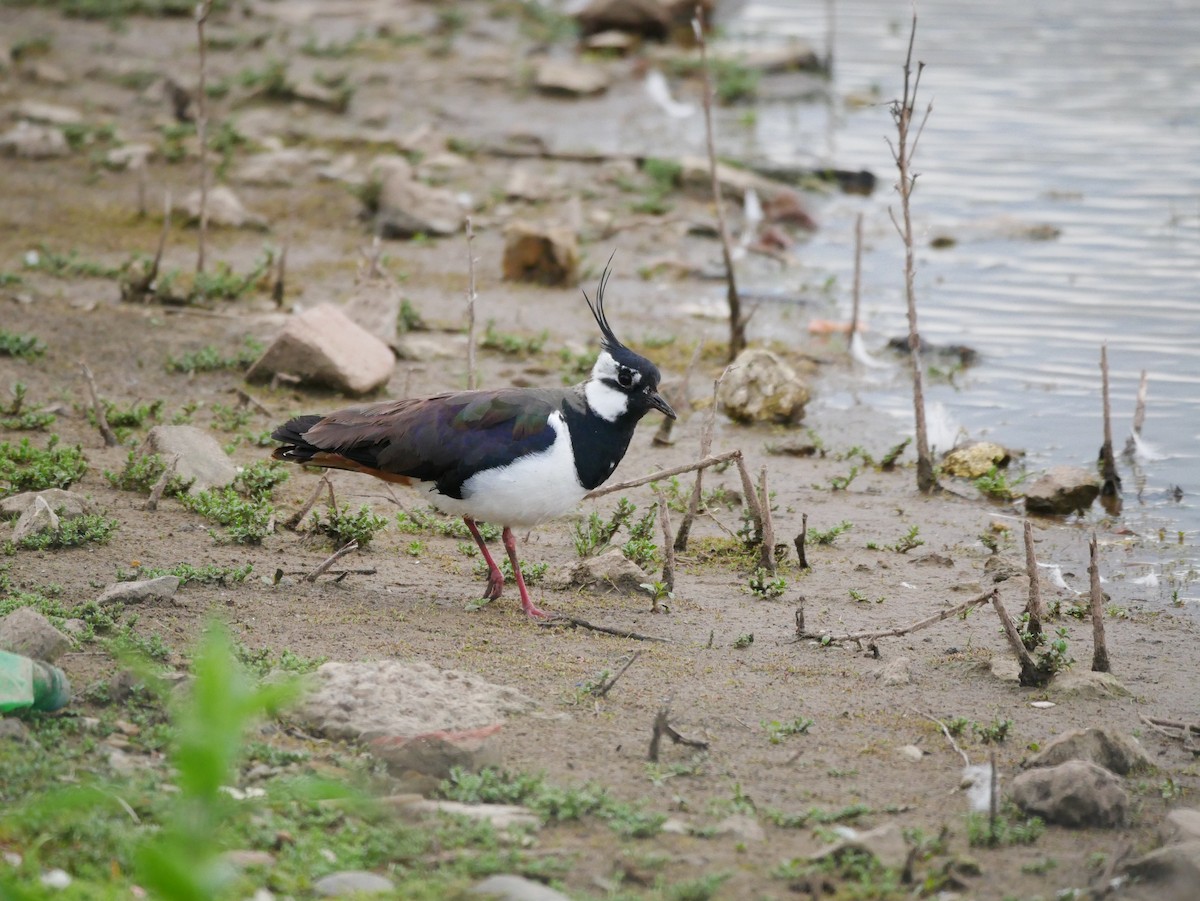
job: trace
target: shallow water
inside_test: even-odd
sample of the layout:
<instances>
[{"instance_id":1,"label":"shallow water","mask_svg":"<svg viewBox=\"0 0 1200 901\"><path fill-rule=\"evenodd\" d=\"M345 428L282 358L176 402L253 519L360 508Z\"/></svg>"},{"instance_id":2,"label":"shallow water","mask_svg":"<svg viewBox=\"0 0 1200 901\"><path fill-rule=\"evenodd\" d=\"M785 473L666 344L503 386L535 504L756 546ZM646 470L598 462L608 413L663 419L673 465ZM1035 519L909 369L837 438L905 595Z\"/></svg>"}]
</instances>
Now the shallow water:
<instances>
[{"instance_id":1,"label":"shallow water","mask_svg":"<svg viewBox=\"0 0 1200 901\"><path fill-rule=\"evenodd\" d=\"M1149 400L1143 437L1158 458L1143 461L1138 472L1119 460L1125 487L1124 523L1143 535L1165 535L1162 551L1186 571L1197 560L1200 514L1200 19L1184 2L1153 0L1135 7L1110 0L1053 4L971 4L931 0L920 4L915 59L926 62L917 107L934 104L918 148L913 212L918 238L917 291L923 340L934 343L966 343L981 352L981 363L929 388L928 399L957 429L1027 451L1031 470L1059 464L1092 465L1102 439L1099 346L1107 341L1116 450L1126 443L1141 370L1149 373ZM833 102L782 101L760 104L753 124L730 136L745 151L788 162L816 162L874 171L881 181L872 198L833 196L819 205L820 230L799 253L812 284L833 273L839 312L849 312L854 218L864 213L863 293L871 351L906 330L903 296L903 249L887 210L898 207L887 102L899 94L912 7L907 2L837 2ZM826 31L825 4L752 0L729 25L731 32L767 42L791 33L820 43ZM911 422L911 396L898 366L892 375L871 374L820 402L827 406L869 405ZM1012 236L1013 228L1039 224L1060 230L1050 241ZM948 250L929 247L936 235L957 239ZM1194 580L1181 594L1200 595Z\"/></svg>"}]
</instances>

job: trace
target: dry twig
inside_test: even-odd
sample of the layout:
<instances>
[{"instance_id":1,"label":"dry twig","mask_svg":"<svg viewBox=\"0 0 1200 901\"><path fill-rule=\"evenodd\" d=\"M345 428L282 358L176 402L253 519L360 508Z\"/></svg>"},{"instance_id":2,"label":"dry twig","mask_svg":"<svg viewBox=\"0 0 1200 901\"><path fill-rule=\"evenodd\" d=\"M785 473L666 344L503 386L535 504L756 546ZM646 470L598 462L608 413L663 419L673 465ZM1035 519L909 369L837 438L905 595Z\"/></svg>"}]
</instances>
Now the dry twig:
<instances>
[{"instance_id":1,"label":"dry twig","mask_svg":"<svg viewBox=\"0 0 1200 901\"><path fill-rule=\"evenodd\" d=\"M998 597L998 588L989 592L906 626L891 629L860 632L837 635L817 633L807 633L799 636L795 641L816 639L825 644L830 644L851 641L861 644L861 642L885 637L897 637L923 629L956 615L963 615L974 607L983 605L990 600L995 601Z\"/></svg>"},{"instance_id":2,"label":"dry twig","mask_svg":"<svg viewBox=\"0 0 1200 901\"><path fill-rule=\"evenodd\" d=\"M705 118L706 140L713 195L718 223L718 229L726 272L730 330L729 353L728 358L731 362L745 348L746 342L745 332L746 320L741 311L741 302L736 283L729 233L725 218L720 182L717 173L717 159L712 118L713 90L707 55L706 43L703 31L701 10L698 6L692 24L700 54L703 86L702 104Z\"/></svg>"},{"instance_id":3,"label":"dry twig","mask_svg":"<svg viewBox=\"0 0 1200 901\"><path fill-rule=\"evenodd\" d=\"M601 698L605 697L634 662L639 658L643 651L638 650L633 652L629 659L616 674L595 690L594 694L596 698Z\"/></svg>"},{"instance_id":4,"label":"dry twig","mask_svg":"<svg viewBox=\"0 0 1200 901\"><path fill-rule=\"evenodd\" d=\"M800 569L809 569L811 565L807 562L806 555L807 519L807 513L802 513L802 527L800 533L795 537L794 542L797 551Z\"/></svg>"},{"instance_id":5,"label":"dry twig","mask_svg":"<svg viewBox=\"0 0 1200 901\"><path fill-rule=\"evenodd\" d=\"M659 758L659 749L661 740L664 735L672 740L672 742L701 750L708 750L709 742L685 738L669 724L669 711L670 707L669 702L660 708L655 718L648 756L649 762L656 762Z\"/></svg>"},{"instance_id":6,"label":"dry twig","mask_svg":"<svg viewBox=\"0 0 1200 901\"><path fill-rule=\"evenodd\" d=\"M1098 558L1097 540L1093 533L1089 543L1089 563L1090 601L1093 629L1094 646L1092 671L1101 672L1111 672L1104 627L1103 593L1101 588Z\"/></svg>"},{"instance_id":7,"label":"dry twig","mask_svg":"<svg viewBox=\"0 0 1200 901\"><path fill-rule=\"evenodd\" d=\"M292 531L296 530L305 519L316 503L329 481L328 476L323 474L306 501L299 510L284 523L284 527Z\"/></svg>"},{"instance_id":8,"label":"dry twig","mask_svg":"<svg viewBox=\"0 0 1200 901\"><path fill-rule=\"evenodd\" d=\"M660 489L656 492L658 501L660 524L663 536L663 562L662 581L668 593L674 591L675 569L675 551L672 539L672 529L670 518L669 507L665 493ZM652 603L652 611L657 612L659 608L658 597L655 596Z\"/></svg>"},{"instance_id":9,"label":"dry twig","mask_svg":"<svg viewBox=\"0 0 1200 901\"><path fill-rule=\"evenodd\" d=\"M941 730L953 748L964 761L964 766L971 766L970 761L968 756L958 744L951 734L946 724L929 714L918 711L913 711L939 726Z\"/></svg>"},{"instance_id":10,"label":"dry twig","mask_svg":"<svg viewBox=\"0 0 1200 901\"><path fill-rule=\"evenodd\" d=\"M1107 355L1107 346L1104 342L1101 347L1100 365L1102 377L1103 443L1100 451L1101 473L1103 481L1101 494L1110 497L1115 496L1120 492L1121 480L1117 472L1113 449L1109 387L1109 371Z\"/></svg>"},{"instance_id":11,"label":"dry twig","mask_svg":"<svg viewBox=\"0 0 1200 901\"><path fill-rule=\"evenodd\" d=\"M688 508L682 520L673 545L676 552L682 553L686 551L692 525L698 513L702 497L702 477L703 469L698 469ZM728 370L728 366L720 378L714 381L712 402L701 435L700 459L705 459L709 454L715 428L715 420L717 405L717 396L721 381Z\"/></svg>"},{"instance_id":12,"label":"dry twig","mask_svg":"<svg viewBox=\"0 0 1200 901\"><path fill-rule=\"evenodd\" d=\"M335 562L348 554L357 550L359 546L357 540L352 540L345 545L337 550L324 561L311 573L306 576L305 580L310 583L314 582L334 564Z\"/></svg>"},{"instance_id":13,"label":"dry twig","mask_svg":"<svg viewBox=\"0 0 1200 901\"><path fill-rule=\"evenodd\" d=\"M910 136L916 96L924 63L919 61L914 75L912 64L912 56L918 17L914 8L907 53L903 69L903 98L892 103L891 112L897 128L898 140L892 151L899 173L897 187L901 200L903 227L896 219L895 215L889 210L893 223L905 243L905 282L917 449L917 481L919 490L928 493L938 488L929 447L923 388L923 375L920 358L920 345L914 281L915 277L914 233L911 215L911 197L917 176L910 171L919 139L932 109L932 104L927 106L924 116L910 142Z\"/></svg>"},{"instance_id":14,"label":"dry twig","mask_svg":"<svg viewBox=\"0 0 1200 901\"><path fill-rule=\"evenodd\" d=\"M196 7L196 20L199 55L199 81L196 98L197 115L196 125L199 148L200 180L200 189L197 273L203 273L205 268L206 237L208 222L208 194L209 180L207 146L207 60L206 56L205 25L212 8L213 0L201 0Z\"/></svg>"},{"instance_id":15,"label":"dry twig","mask_svg":"<svg viewBox=\"0 0 1200 901\"><path fill-rule=\"evenodd\" d=\"M762 519L762 525L759 560L759 566L774 576L776 572L774 529L770 508L770 500L767 477L767 468L765 464L760 470L759 489L758 488Z\"/></svg>"},{"instance_id":16,"label":"dry twig","mask_svg":"<svg viewBox=\"0 0 1200 901\"><path fill-rule=\"evenodd\" d=\"M1135 411L1132 422L1132 432L1127 441L1124 452L1128 456L1132 456L1136 452L1137 441L1141 436L1146 414L1146 404L1148 392L1148 374L1146 370L1142 370L1140 377L1136 400Z\"/></svg>"},{"instance_id":17,"label":"dry twig","mask_svg":"<svg viewBox=\"0 0 1200 901\"><path fill-rule=\"evenodd\" d=\"M861 212L857 215L855 229L855 245L854 270L852 296L852 312L849 332L846 340L852 345L859 326L861 286L862 252L863 216Z\"/></svg>"},{"instance_id":18,"label":"dry twig","mask_svg":"<svg viewBox=\"0 0 1200 901\"><path fill-rule=\"evenodd\" d=\"M1054 673L1042 667L1035 661L1023 642L1014 622L1000 600L998 588L991 593L990 599L1000 619L1009 643L1017 657L1021 667L1019 681L1022 686L1043 686Z\"/></svg>"},{"instance_id":19,"label":"dry twig","mask_svg":"<svg viewBox=\"0 0 1200 901\"><path fill-rule=\"evenodd\" d=\"M1031 522L1024 520L1023 532L1029 588L1028 598L1025 611L1028 615L1028 632L1035 642L1040 644L1040 637L1043 633L1042 622L1044 611L1041 598L1039 574L1033 540Z\"/></svg>"},{"instance_id":20,"label":"dry twig","mask_svg":"<svg viewBox=\"0 0 1200 901\"><path fill-rule=\"evenodd\" d=\"M476 358L476 327L475 306L477 297L475 280L473 246L474 235L472 219L468 215L465 224L468 258L468 274L469 278L467 298L467 320L468 330L467 363L468 368L467 379L467 389L472 390L477 389Z\"/></svg>"},{"instance_id":21,"label":"dry twig","mask_svg":"<svg viewBox=\"0 0 1200 901\"><path fill-rule=\"evenodd\" d=\"M119 440L111 428L107 420L104 406L99 396L94 375L86 362L80 360L79 364L86 381L98 427L107 447L114 447L119 444Z\"/></svg>"},{"instance_id":22,"label":"dry twig","mask_svg":"<svg viewBox=\"0 0 1200 901\"><path fill-rule=\"evenodd\" d=\"M180 454L174 454L161 475L152 488L148 499L144 507L146 511L152 512L156 511L158 503L175 473L180 459Z\"/></svg>"},{"instance_id":23,"label":"dry twig","mask_svg":"<svg viewBox=\"0 0 1200 901\"><path fill-rule=\"evenodd\" d=\"M696 462L682 465L664 470L660 470L648 475L623 482L605 486L590 492L585 496L586 500L595 499L614 492L626 490L687 472L705 468L741 458L742 454L741 450L734 450L710 456Z\"/></svg>"},{"instance_id":24,"label":"dry twig","mask_svg":"<svg viewBox=\"0 0 1200 901\"><path fill-rule=\"evenodd\" d=\"M562 614L554 614L545 621L537 623L542 627L566 626L583 629L635 640L667 643L667 639L642 634L628 630L597 625L582 619Z\"/></svg>"}]
</instances>

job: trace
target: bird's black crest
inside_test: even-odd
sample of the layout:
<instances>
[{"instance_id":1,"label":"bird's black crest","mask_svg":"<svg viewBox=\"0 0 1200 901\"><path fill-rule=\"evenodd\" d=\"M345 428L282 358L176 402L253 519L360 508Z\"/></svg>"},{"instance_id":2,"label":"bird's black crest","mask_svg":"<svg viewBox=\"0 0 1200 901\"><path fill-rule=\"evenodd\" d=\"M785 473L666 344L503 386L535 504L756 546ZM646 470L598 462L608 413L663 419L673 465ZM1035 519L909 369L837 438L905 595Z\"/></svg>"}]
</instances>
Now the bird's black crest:
<instances>
[{"instance_id":1,"label":"bird's black crest","mask_svg":"<svg viewBox=\"0 0 1200 901\"><path fill-rule=\"evenodd\" d=\"M611 265L615 250L602 271L596 291L595 305L585 291L582 292L587 303L602 333L602 346L610 353L625 346L616 337L608 322L604 309L604 293L611 274Z\"/></svg>"}]
</instances>

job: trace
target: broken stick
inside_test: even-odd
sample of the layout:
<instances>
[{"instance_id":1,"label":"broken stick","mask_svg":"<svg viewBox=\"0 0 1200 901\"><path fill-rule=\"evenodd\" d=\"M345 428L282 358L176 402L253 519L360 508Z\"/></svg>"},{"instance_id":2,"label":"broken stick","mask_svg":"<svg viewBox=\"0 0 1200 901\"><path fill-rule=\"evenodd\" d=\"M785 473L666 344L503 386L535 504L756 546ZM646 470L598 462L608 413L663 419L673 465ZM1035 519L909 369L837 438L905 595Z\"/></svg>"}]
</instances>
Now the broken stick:
<instances>
[{"instance_id":1,"label":"broken stick","mask_svg":"<svg viewBox=\"0 0 1200 901\"><path fill-rule=\"evenodd\" d=\"M1040 666L1034 659L1025 645L1014 622L1000 600L998 588L991 593L990 599L1000 619L1009 643L1017 657L1021 667L1019 681L1022 686L1044 686L1053 673Z\"/></svg>"},{"instance_id":2,"label":"broken stick","mask_svg":"<svg viewBox=\"0 0 1200 901\"><path fill-rule=\"evenodd\" d=\"M1094 646L1092 672L1111 672L1106 642L1103 614L1103 593L1101 587L1098 560L1097 540L1093 533L1089 543L1089 560L1090 600L1093 628Z\"/></svg>"},{"instance_id":3,"label":"broken stick","mask_svg":"<svg viewBox=\"0 0 1200 901\"><path fill-rule=\"evenodd\" d=\"M583 628L587 630L599 632L625 638L636 640L667 643L667 639L650 636L627 630L597 625L582 619L562 614L556 614L549 617L546 621L537 623L542 627L568 626L574 628Z\"/></svg>"},{"instance_id":4,"label":"broken stick","mask_svg":"<svg viewBox=\"0 0 1200 901\"><path fill-rule=\"evenodd\" d=\"M649 762L656 762L659 757L659 750L661 739L664 735L668 737L676 744L680 744L701 750L708 750L709 742L685 738L669 724L669 703L660 708L655 718L648 756Z\"/></svg>"},{"instance_id":5,"label":"broken stick","mask_svg":"<svg viewBox=\"0 0 1200 901\"><path fill-rule=\"evenodd\" d=\"M614 492L626 490L687 472L702 469L741 458L743 452L739 449L708 457L695 462L657 471L648 475L623 482L605 486L589 492L584 499L589 500L598 498Z\"/></svg>"},{"instance_id":6,"label":"broken stick","mask_svg":"<svg viewBox=\"0 0 1200 901\"><path fill-rule=\"evenodd\" d=\"M660 525L663 535L663 564L662 581L668 593L673 592L674 588L675 552L674 545L672 541L672 529L670 519L669 506L664 492L660 488L657 492ZM659 600L657 592L652 602L652 612L659 612Z\"/></svg>"},{"instance_id":7,"label":"broken stick","mask_svg":"<svg viewBox=\"0 0 1200 901\"><path fill-rule=\"evenodd\" d=\"M807 518L807 513L802 513L802 527L800 533L795 537L794 542L798 555L799 565L801 569L810 569L806 556Z\"/></svg>"},{"instance_id":8,"label":"broken stick","mask_svg":"<svg viewBox=\"0 0 1200 901\"><path fill-rule=\"evenodd\" d=\"M119 445L119 440L108 423L104 406L100 399L93 373L86 362L80 360L79 365L86 380L98 428L107 446L112 447Z\"/></svg>"},{"instance_id":9,"label":"broken stick","mask_svg":"<svg viewBox=\"0 0 1200 901\"><path fill-rule=\"evenodd\" d=\"M1040 590L1040 582L1035 551L1033 543L1032 526L1029 521L1025 519L1023 530L1028 579L1029 583L1029 592L1025 611L1028 615L1028 632L1035 645L1040 644L1043 631L1042 627L1043 609Z\"/></svg>"},{"instance_id":10,"label":"broken stick","mask_svg":"<svg viewBox=\"0 0 1200 901\"><path fill-rule=\"evenodd\" d=\"M1115 496L1120 492L1121 481L1117 472L1113 450L1111 419L1111 409L1109 393L1109 373L1106 342L1101 346L1101 356L1103 423L1104 439L1100 454L1103 484L1101 493L1105 496Z\"/></svg>"},{"instance_id":11,"label":"broken stick","mask_svg":"<svg viewBox=\"0 0 1200 901\"><path fill-rule=\"evenodd\" d=\"M956 615L964 614L974 607L982 605L998 598L998 588L989 592L916 622L908 626L884 630L850 633L842 635L830 635L818 633L807 633L800 636L795 640L816 639L825 644L830 644L850 641L859 642L886 637L897 637L920 630Z\"/></svg>"},{"instance_id":12,"label":"broken stick","mask_svg":"<svg viewBox=\"0 0 1200 901\"><path fill-rule=\"evenodd\" d=\"M311 583L315 581L332 566L335 562L348 554L357 550L359 546L357 540L352 540L336 551L324 561L311 573L305 577L305 580Z\"/></svg>"},{"instance_id":13,"label":"broken stick","mask_svg":"<svg viewBox=\"0 0 1200 901\"><path fill-rule=\"evenodd\" d=\"M777 572L774 550L775 543L773 523L770 510L770 500L767 477L767 468L764 464L760 471L759 496L762 514L762 526L759 563L760 567L773 575Z\"/></svg>"}]
</instances>

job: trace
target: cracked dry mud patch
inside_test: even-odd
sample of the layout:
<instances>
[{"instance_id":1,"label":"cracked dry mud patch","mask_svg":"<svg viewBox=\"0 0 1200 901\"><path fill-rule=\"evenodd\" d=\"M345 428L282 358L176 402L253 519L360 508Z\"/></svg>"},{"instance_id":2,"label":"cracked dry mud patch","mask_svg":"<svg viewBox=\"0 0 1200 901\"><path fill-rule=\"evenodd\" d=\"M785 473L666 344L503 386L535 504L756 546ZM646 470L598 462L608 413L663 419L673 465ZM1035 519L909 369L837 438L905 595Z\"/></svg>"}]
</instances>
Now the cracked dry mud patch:
<instances>
[{"instance_id":1,"label":"cracked dry mud patch","mask_svg":"<svg viewBox=\"0 0 1200 901\"><path fill-rule=\"evenodd\" d=\"M31 402L62 408L52 431L84 449L90 470L75 487L121 524L109 544L61 551L20 551L0 561L24 591L55 584L74 602L92 599L124 569L189 564L254 567L241 585L183 587L176 603L137 608L137 632L162 637L180 669L209 615L225 620L245 647L346 661L396 659L473 672L534 698L538 712L509 719L497 741L506 766L570 785L593 779L618 797L688 821L698 834L626 839L596 821L550 827L536 835L537 851L571 860L564 886L574 894L603 896L608 882L654 855L667 882L723 873L719 898L787 897L791 890L776 868L824 847L821 827L780 827L781 816L862 808L852 825L865 828L894 823L932 837L948 826L944 852L917 867L919 879L957 855L977 859L982 871L966 893L980 899L1048 897L1095 877L1094 854L1111 855L1123 841L1148 849L1163 812L1180 801L1163 797L1168 778L1187 801L1199 787L1195 761L1179 744L1144 731L1139 712L1184 720L1196 716L1197 628L1191 619L1148 606L1144 589L1116 576L1105 585L1114 606L1130 615L1108 620L1109 657L1132 697L1114 700L1056 698L1051 710L1029 706L1048 695L993 678L988 662L1009 652L988 608L911 635L878 641L879 654L794 641L794 613L803 596L807 629L845 631L905 625L990 589L989 552L977 539L997 518L1019 527L1010 510L953 496L921 497L910 467L882 474L843 456L857 445L878 458L902 437L888 417L811 413L829 454L806 460L765 453L786 432L718 422L713 451L742 448L753 471L769 466L778 542L789 543L807 512L810 530L854 523L833 545L808 547L809 573L785 564L783 596L765 601L747 591L748 571L692 550L680 558L670 612L651 614L648 599L533 588L543 608L667 639L654 644L538 625L521 614L514 590L482 610L467 610L483 583L453 538L399 533L394 524L343 564L377 571L309 584L301 578L330 553L327 543L279 529L259 547L218 543L205 522L168 497L152 514L140 494L112 489L101 473L122 468L128 448L106 448L87 420L78 360L88 361L106 398L122 406L162 399L164 420L194 404L193 421L225 442L262 433L296 413L332 409L345 399L320 392L250 387L269 414L248 407L249 420L233 432L223 432L217 405L237 406L238 372L170 374L166 362L209 345L233 352L247 335L269 341L283 319L264 294L202 310L122 305L113 281L21 271L22 284L3 288L2 329L41 337L48 350L33 361L0 358L0 392L24 382ZM1048 829L1033 845L988 849L967 847L961 760L925 714L944 720L1013 721L1005 742L987 747L968 734L959 739L974 764L994 752L1006 784L1031 747L1069 729L1101 725L1140 736L1158 771L1131 781L1133 822L1120 831ZM0 268L18 272L25 253L40 244L112 264L154 248L160 223L134 215L135 177L93 170L85 153L53 161L7 161L0 169ZM585 246L586 284L614 247L620 248L609 298L611 321L631 342L673 336L675 342L645 350L669 376L681 376L696 339L719 340L722 327L672 312L670 301L699 293L698 283L633 277L669 247L702 258L715 249L666 228L595 237ZM481 320L525 336L548 330L545 350L529 358L481 353L482 384L560 384L560 350L594 346L589 317L577 291L500 284L502 211L495 211L476 226ZM247 204L273 218L289 243L289 306L346 298L368 236L356 218L357 203L344 188L309 177L294 189L246 188ZM405 296L429 324L461 327L467 278L462 240L384 244ZM191 34L184 26L137 20L143 43L94 23L66 22L38 10L3 9L5 24L52 34L56 55L89 55L100 44L135 58L189 54ZM9 95L53 93L60 102L100 108L133 134L159 116L104 79L81 79L55 90L8 80ZM651 445L655 419L644 423L614 478L630 478L696 458L704 414L697 410L677 425L671 448ZM350 474L331 473L339 504L392 516L417 504L414 494ZM1063 563L1072 585L1086 585L1086 534L1080 527L1037 522L1039 559ZM382 396L429 393L462 384L463 362L400 363ZM576 560L568 520L537 529L522 546L525 560L556 567ZM454 56L429 64L460 104L510 102L509 113L539 100L507 101L467 78L463 60ZM539 171L590 186L589 208L618 208L627 201L594 167L539 161ZM646 760L655 714L668 701L674 727L711 745L705 756L667 742L656 768ZM261 234L214 232L209 255L243 272L263 250ZM450 178L454 187L485 195L503 185L510 163L482 157ZM76 685L85 687L113 673L115 661L87 643L61 661ZM297 469L275 493L280 521L302 504L319 476ZM1102 529L1102 568L1114 577L1137 551L1137 539ZM644 653L601 702L579 690L635 649ZM705 833L733 812L751 812L766 831L762 841ZM194 183L195 167L151 163L150 184L179 194ZM694 541L719 539L739 527L737 512L719 508L696 524ZM1091 658L1091 624L1064 618L1077 669ZM192 266L196 234L176 229L167 250L168 266ZM837 370L837 354L808 342L798 324L792 354ZM706 357L692 382L693 401L703 402L720 366ZM898 657L910 658L911 684L883 685L881 671ZM925 544L904 554L866 546L894 544L915 525ZM232 454L240 466L263 460L270 451L242 439ZM1000 585L1011 611L1024 604L1026 585L1020 575ZM811 718L809 730L772 741L771 723L788 723ZM414 96L407 126L432 113L432 99ZM740 490L733 471L706 476L706 486ZM266 106L267 127L284 132L288 112ZM845 491L828 489L856 463L863 470ZM612 496L582 505L579 516L613 509ZM654 500L647 487L625 493L642 510ZM229 72L266 57L215 60ZM299 118L332 129L339 121L310 111ZM366 162L375 145L342 137ZM1019 544L1001 536L1001 553L1020 559ZM559 115L562 102L540 101L540 115ZM700 215L705 204L680 198L679 209ZM332 143L314 126L300 142ZM910 744L925 752L917 761L899 752ZM17 441L28 434L0 429L0 440ZM622 887L635 895L644 889L630 877ZM1046 585L1047 599L1074 600Z\"/></svg>"}]
</instances>

